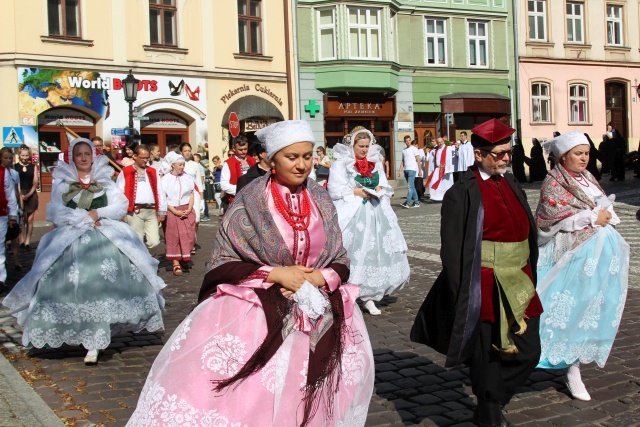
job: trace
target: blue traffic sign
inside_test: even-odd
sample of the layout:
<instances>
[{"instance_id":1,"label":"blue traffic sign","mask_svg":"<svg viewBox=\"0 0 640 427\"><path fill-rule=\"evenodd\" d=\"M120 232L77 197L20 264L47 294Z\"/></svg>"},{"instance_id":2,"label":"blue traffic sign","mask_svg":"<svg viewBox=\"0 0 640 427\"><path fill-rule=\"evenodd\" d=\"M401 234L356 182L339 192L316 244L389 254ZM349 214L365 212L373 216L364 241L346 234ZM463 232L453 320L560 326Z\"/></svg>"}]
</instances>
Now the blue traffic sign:
<instances>
[{"instance_id":1,"label":"blue traffic sign","mask_svg":"<svg viewBox=\"0 0 640 427\"><path fill-rule=\"evenodd\" d=\"M21 126L15 126L13 127L3 127L3 134L2 138L3 146L8 147L19 147L24 144L24 135L23 130Z\"/></svg>"},{"instance_id":2,"label":"blue traffic sign","mask_svg":"<svg viewBox=\"0 0 640 427\"><path fill-rule=\"evenodd\" d=\"M114 135L121 135L119 136L126 135L130 135L130 130L127 128L120 129L116 128L112 128L114 129L111 129L111 134Z\"/></svg>"}]
</instances>

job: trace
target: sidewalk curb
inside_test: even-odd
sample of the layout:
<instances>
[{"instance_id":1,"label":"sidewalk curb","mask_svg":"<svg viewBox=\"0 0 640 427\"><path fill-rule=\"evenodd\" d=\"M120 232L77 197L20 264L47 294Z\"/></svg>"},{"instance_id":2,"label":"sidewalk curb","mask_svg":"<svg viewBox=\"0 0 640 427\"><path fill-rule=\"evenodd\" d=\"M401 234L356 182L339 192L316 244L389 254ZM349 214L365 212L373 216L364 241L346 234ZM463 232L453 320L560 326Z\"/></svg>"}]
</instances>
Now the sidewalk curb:
<instances>
[{"instance_id":1,"label":"sidewalk curb","mask_svg":"<svg viewBox=\"0 0 640 427\"><path fill-rule=\"evenodd\" d=\"M31 387L22 377L1 352L0 355L0 395L7 404L11 412L19 424L12 423L11 426L21 425L28 427L64 427L64 424L53 411ZM0 419L0 425L5 420Z\"/></svg>"}]
</instances>

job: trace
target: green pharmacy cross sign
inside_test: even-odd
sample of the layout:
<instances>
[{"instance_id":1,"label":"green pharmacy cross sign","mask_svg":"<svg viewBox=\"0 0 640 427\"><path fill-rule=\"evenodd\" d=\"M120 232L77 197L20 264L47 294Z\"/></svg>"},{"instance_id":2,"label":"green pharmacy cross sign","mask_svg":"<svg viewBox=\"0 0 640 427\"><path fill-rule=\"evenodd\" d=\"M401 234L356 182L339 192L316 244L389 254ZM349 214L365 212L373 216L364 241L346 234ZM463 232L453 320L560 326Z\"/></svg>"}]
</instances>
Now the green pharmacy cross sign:
<instances>
[{"instance_id":1,"label":"green pharmacy cross sign","mask_svg":"<svg viewBox=\"0 0 640 427\"><path fill-rule=\"evenodd\" d=\"M304 110L309 113L310 117L314 118L319 111L320 113L320 105L318 105L314 99L308 101L307 105L304 106Z\"/></svg>"}]
</instances>

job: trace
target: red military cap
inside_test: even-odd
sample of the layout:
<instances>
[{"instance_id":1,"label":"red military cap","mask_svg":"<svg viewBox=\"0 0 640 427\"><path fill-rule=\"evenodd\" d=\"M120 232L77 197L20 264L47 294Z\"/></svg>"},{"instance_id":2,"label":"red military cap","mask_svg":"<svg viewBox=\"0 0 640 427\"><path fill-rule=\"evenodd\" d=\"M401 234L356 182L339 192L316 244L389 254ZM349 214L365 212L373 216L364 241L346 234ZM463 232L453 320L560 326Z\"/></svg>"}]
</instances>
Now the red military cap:
<instances>
[{"instance_id":1,"label":"red military cap","mask_svg":"<svg viewBox=\"0 0 640 427\"><path fill-rule=\"evenodd\" d=\"M506 125L494 118L491 119L478 125L472 129L471 142L474 148L477 148L503 144L509 141L511 136L516 130Z\"/></svg>"}]
</instances>

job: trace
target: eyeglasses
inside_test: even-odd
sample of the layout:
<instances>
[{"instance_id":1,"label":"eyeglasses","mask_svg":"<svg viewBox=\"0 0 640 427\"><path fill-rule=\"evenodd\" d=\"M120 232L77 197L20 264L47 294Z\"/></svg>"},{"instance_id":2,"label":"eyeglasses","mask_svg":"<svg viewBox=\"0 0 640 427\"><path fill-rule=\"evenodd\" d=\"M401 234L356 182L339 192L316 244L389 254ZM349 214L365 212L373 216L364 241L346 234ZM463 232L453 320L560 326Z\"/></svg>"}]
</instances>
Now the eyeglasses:
<instances>
[{"instance_id":1,"label":"eyeglasses","mask_svg":"<svg viewBox=\"0 0 640 427\"><path fill-rule=\"evenodd\" d=\"M480 150L485 152L489 154L493 157L494 160L500 160L504 158L506 154L507 155L511 158L513 154L513 150L511 150L511 149L498 152L494 152L486 149L480 148Z\"/></svg>"}]
</instances>

